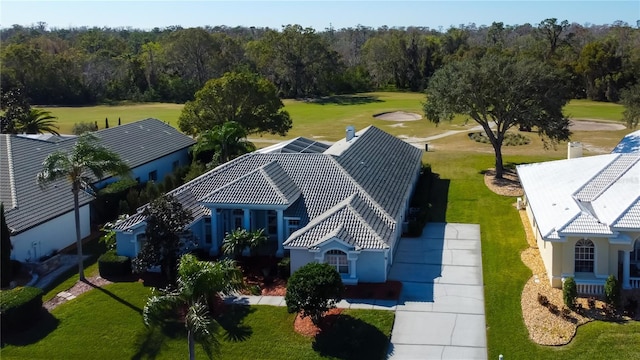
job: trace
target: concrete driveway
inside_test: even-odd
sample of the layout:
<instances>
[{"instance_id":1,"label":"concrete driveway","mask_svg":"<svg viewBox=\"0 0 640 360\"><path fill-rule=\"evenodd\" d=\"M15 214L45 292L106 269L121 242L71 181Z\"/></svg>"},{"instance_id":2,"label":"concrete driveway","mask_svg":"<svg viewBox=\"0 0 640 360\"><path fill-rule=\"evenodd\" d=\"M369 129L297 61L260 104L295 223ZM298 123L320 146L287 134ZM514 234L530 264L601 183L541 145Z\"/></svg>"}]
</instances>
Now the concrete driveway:
<instances>
[{"instance_id":1,"label":"concrete driveway","mask_svg":"<svg viewBox=\"0 0 640 360\"><path fill-rule=\"evenodd\" d=\"M397 309L388 355L388 359L487 359L487 349L480 235L480 225L468 224L460 224L428 223L420 238L402 238L399 243L389 278L403 282L403 289Z\"/></svg>"}]
</instances>

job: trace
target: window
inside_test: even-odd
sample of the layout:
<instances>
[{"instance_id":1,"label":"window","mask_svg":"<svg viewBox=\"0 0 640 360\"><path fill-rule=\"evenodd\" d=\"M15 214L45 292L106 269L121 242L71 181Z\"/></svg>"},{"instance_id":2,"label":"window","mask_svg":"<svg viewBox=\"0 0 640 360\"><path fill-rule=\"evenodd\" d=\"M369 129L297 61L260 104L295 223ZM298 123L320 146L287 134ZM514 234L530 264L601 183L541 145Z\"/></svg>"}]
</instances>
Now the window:
<instances>
[{"instance_id":1,"label":"window","mask_svg":"<svg viewBox=\"0 0 640 360\"><path fill-rule=\"evenodd\" d=\"M347 254L339 250L329 250L325 255L325 262L333 267L335 267L338 272L342 274L348 274L349 272L348 262L347 258Z\"/></svg>"},{"instance_id":2,"label":"window","mask_svg":"<svg viewBox=\"0 0 640 360\"><path fill-rule=\"evenodd\" d=\"M148 180L151 181L157 181L157 171L155 170L148 173Z\"/></svg>"},{"instance_id":3,"label":"window","mask_svg":"<svg viewBox=\"0 0 640 360\"><path fill-rule=\"evenodd\" d=\"M277 235L277 226L278 228L277 219L277 215L276 211L270 210L268 211L267 220L267 225L268 223L267 230L269 235Z\"/></svg>"},{"instance_id":4,"label":"window","mask_svg":"<svg viewBox=\"0 0 640 360\"><path fill-rule=\"evenodd\" d=\"M244 228L244 211L241 209L234 209L233 212L233 220L234 230L240 228Z\"/></svg>"},{"instance_id":5,"label":"window","mask_svg":"<svg viewBox=\"0 0 640 360\"><path fill-rule=\"evenodd\" d=\"M287 233L285 237L286 238L288 238L294 232L300 228L300 220L298 219L288 219L287 222Z\"/></svg>"},{"instance_id":6,"label":"window","mask_svg":"<svg viewBox=\"0 0 640 360\"><path fill-rule=\"evenodd\" d=\"M575 248L575 257L574 272L594 272L594 260L595 248L594 244L591 240L587 239L581 239L576 242Z\"/></svg>"},{"instance_id":7,"label":"window","mask_svg":"<svg viewBox=\"0 0 640 360\"><path fill-rule=\"evenodd\" d=\"M210 217L206 217L205 219L204 217L205 235L205 243L207 244L211 244L212 230L211 221L212 221Z\"/></svg>"}]
</instances>

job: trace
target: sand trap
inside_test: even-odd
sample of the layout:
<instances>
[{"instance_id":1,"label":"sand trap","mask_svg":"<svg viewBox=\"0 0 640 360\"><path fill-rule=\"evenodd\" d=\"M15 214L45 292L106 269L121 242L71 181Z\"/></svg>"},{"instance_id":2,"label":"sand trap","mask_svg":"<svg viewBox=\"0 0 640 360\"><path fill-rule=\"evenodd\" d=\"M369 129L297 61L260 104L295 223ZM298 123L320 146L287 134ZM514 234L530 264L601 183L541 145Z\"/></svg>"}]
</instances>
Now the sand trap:
<instances>
[{"instance_id":1,"label":"sand trap","mask_svg":"<svg viewBox=\"0 0 640 360\"><path fill-rule=\"evenodd\" d=\"M626 126L622 124L611 123L599 122L577 119L571 119L570 122L569 129L573 131L613 131L626 129Z\"/></svg>"},{"instance_id":2,"label":"sand trap","mask_svg":"<svg viewBox=\"0 0 640 360\"><path fill-rule=\"evenodd\" d=\"M416 121L422 119L422 116L418 114L401 111L396 111L394 112L389 112L374 114L373 117L377 119L391 121Z\"/></svg>"}]
</instances>

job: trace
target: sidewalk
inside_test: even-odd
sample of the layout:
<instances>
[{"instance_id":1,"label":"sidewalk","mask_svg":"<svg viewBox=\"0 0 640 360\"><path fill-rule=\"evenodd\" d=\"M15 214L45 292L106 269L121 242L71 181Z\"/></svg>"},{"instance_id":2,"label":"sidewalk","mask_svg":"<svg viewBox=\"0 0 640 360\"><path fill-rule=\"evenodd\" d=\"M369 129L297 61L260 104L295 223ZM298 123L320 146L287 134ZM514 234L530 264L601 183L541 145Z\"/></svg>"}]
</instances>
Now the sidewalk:
<instances>
[{"instance_id":1,"label":"sidewalk","mask_svg":"<svg viewBox=\"0 0 640 360\"><path fill-rule=\"evenodd\" d=\"M344 299L337 304L337 308L346 309L357 309L380 310L384 310L395 311L398 302L394 300L357 299ZM286 306L283 296L259 296L239 295L237 296L229 296L224 299L225 304L252 305Z\"/></svg>"}]
</instances>

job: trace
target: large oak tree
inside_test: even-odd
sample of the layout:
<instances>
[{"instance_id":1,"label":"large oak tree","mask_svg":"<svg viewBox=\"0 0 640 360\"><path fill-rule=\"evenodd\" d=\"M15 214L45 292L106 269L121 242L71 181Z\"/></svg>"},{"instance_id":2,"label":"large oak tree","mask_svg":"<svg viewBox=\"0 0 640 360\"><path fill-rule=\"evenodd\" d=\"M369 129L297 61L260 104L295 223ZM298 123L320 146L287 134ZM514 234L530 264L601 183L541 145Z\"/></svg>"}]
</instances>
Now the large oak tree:
<instances>
[{"instance_id":1,"label":"large oak tree","mask_svg":"<svg viewBox=\"0 0 640 360\"><path fill-rule=\"evenodd\" d=\"M449 64L437 71L429 82L424 110L426 117L436 124L444 120L451 120L455 114L466 115L482 126L494 148L496 160L496 178L501 178L504 170L501 148L507 131L517 126L535 127L544 140L555 142L568 139L570 134L568 129L569 121L562 113L562 109L568 100L568 94L562 76L549 66L534 60L519 60L497 55L486 55L479 59L472 58Z\"/></svg>"},{"instance_id":2,"label":"large oak tree","mask_svg":"<svg viewBox=\"0 0 640 360\"><path fill-rule=\"evenodd\" d=\"M186 103L178 121L180 129L184 132L191 135L197 135L222 124L228 121L235 121L246 129L248 133L267 133L285 135L292 125L289 114L283 109L284 105L278 96L276 87L268 80L256 74L248 72L230 72L219 78L210 80L195 95L195 99Z\"/></svg>"}]
</instances>

